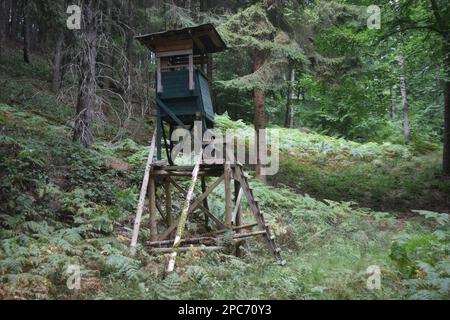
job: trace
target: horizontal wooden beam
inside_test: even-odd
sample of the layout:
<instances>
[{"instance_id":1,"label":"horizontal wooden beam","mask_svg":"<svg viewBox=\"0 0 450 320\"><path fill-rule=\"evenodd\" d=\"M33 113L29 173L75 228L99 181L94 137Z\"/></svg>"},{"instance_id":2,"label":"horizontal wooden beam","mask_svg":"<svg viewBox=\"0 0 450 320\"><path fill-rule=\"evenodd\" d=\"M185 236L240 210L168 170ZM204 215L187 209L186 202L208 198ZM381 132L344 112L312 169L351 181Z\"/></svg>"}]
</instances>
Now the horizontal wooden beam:
<instances>
[{"instance_id":1,"label":"horizontal wooden beam","mask_svg":"<svg viewBox=\"0 0 450 320\"><path fill-rule=\"evenodd\" d=\"M160 170L156 170L152 172L152 176L166 176L171 177L169 176L182 177L188 177L192 174L186 171L170 171ZM217 177L222 176L223 172L209 170L205 171L201 170L198 174L198 176L206 176Z\"/></svg>"},{"instance_id":2,"label":"horizontal wooden beam","mask_svg":"<svg viewBox=\"0 0 450 320\"><path fill-rule=\"evenodd\" d=\"M217 237L219 238L208 236L199 236L201 237L182 239L181 238L180 243L185 244L204 244L208 243L213 244L216 242L223 241L223 237ZM262 235L266 233L266 231L257 231L255 232L241 233L233 235L233 240L240 240L256 236ZM147 245L151 247L169 245L173 244L173 240L164 240L160 241L153 241L147 242Z\"/></svg>"},{"instance_id":3,"label":"horizontal wooden beam","mask_svg":"<svg viewBox=\"0 0 450 320\"><path fill-rule=\"evenodd\" d=\"M206 189L206 191L197 198L196 199L194 203L192 203L189 209L188 213L192 213L203 201L224 179L226 177L223 175L218 179L210 186Z\"/></svg>"},{"instance_id":4,"label":"horizontal wooden beam","mask_svg":"<svg viewBox=\"0 0 450 320\"><path fill-rule=\"evenodd\" d=\"M177 252L200 251L218 251L223 250L226 248L222 246L204 246L202 247L179 247L177 250ZM152 248L149 252L156 253L171 253L173 250L173 248Z\"/></svg>"},{"instance_id":5,"label":"horizontal wooden beam","mask_svg":"<svg viewBox=\"0 0 450 320\"><path fill-rule=\"evenodd\" d=\"M255 223L251 224L243 225L231 228L232 231L236 231L238 230L254 228L254 227L258 226L258 223ZM213 234L218 234L228 232L231 230L228 228L220 230L217 231L214 231Z\"/></svg>"}]
</instances>

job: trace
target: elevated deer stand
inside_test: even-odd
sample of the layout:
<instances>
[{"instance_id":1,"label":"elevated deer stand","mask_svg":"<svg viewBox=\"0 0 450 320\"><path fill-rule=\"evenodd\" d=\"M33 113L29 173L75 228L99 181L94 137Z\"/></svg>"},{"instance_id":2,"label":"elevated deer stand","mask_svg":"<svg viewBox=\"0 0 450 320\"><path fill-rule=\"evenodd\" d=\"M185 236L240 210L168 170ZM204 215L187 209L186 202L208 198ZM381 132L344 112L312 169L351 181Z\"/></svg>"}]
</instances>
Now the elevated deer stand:
<instances>
[{"instance_id":1,"label":"elevated deer stand","mask_svg":"<svg viewBox=\"0 0 450 320\"><path fill-rule=\"evenodd\" d=\"M177 253L195 250L207 251L224 250L233 246L236 255L241 256L240 246L245 239L262 235L270 252L279 265L284 265L281 255L247 180L241 164L234 162L222 164L204 164L201 150L195 166L174 166L170 156L173 146L166 138L163 125L169 126L169 134L178 127L193 127L194 120L201 120L203 133L214 125L214 113L207 79L202 70L211 68L211 53L223 51L227 48L219 35L211 24L136 37L140 42L156 53L157 65L156 85L157 89L157 129L153 136L141 191L132 237L131 248L136 247L146 197L148 197L148 207L150 218L151 240L143 244L154 253L171 253L169 265L167 271L173 271ZM207 198L223 182L225 193L224 216L223 221L210 212ZM187 219L197 212L201 212L205 232L186 238L184 234ZM241 203L245 196L255 220L252 224L243 225ZM185 197L183 210L178 216L174 215L172 203L174 192ZM190 189L184 189L177 179L182 177L191 177ZM163 139L169 163L161 160L162 141ZM194 198L196 181L200 179L201 193ZM209 187L206 180L214 176L215 180ZM158 196L158 189L163 189L162 196ZM153 160L156 148L157 161Z\"/></svg>"}]
</instances>

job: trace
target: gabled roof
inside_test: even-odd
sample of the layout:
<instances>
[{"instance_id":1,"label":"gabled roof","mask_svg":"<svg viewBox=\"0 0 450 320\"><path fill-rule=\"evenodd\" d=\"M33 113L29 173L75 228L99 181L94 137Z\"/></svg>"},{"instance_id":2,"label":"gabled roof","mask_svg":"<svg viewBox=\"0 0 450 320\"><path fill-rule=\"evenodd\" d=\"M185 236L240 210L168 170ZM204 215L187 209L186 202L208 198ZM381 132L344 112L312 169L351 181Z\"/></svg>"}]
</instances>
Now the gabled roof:
<instances>
[{"instance_id":1,"label":"gabled roof","mask_svg":"<svg viewBox=\"0 0 450 320\"><path fill-rule=\"evenodd\" d=\"M227 46L215 28L212 24L204 24L198 26L160 32L142 35L135 37L139 42L147 47L152 51L156 51L156 47L166 43L192 39L194 43L194 54L217 53L226 50Z\"/></svg>"}]
</instances>

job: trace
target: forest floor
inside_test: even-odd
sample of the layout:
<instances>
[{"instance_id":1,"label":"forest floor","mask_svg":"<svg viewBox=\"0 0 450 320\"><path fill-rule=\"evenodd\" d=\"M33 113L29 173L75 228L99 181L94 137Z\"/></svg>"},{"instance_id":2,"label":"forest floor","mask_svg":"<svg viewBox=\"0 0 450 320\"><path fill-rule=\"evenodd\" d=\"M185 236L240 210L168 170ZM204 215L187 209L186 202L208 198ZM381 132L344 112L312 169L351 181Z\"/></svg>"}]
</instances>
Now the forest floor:
<instances>
[{"instance_id":1,"label":"forest floor","mask_svg":"<svg viewBox=\"0 0 450 320\"><path fill-rule=\"evenodd\" d=\"M130 233L148 148L129 139L113 143L107 141L105 131L99 130L97 143L90 149L79 148L70 141L74 106L49 92L50 70L47 63L35 57L32 65L22 64L19 54L0 57L0 298L5 299L182 299L407 299L450 298L450 220L450 182L440 178L440 151L430 147L416 148L392 144L358 143L298 130L281 129L281 171L265 185L252 178L251 183L259 202L272 226L287 263L284 267L276 266L259 240L248 241L244 248L245 256L242 260L223 253L193 253L182 255L177 262L177 272L167 276L163 275L168 257L150 255L141 246L133 257L128 250ZM68 265L80 265L82 275L81 290L71 291L66 286ZM367 286L369 266L378 266L381 271L381 289L371 291ZM215 214L222 216L222 192L220 188L214 192L210 207ZM218 121L224 127L243 126L223 116ZM145 217L140 237L142 241L149 238L148 221ZM201 222L194 216L188 227L193 233ZM181 207L182 197L174 199L174 206ZM251 219L248 208L244 207L244 219Z\"/></svg>"}]
</instances>

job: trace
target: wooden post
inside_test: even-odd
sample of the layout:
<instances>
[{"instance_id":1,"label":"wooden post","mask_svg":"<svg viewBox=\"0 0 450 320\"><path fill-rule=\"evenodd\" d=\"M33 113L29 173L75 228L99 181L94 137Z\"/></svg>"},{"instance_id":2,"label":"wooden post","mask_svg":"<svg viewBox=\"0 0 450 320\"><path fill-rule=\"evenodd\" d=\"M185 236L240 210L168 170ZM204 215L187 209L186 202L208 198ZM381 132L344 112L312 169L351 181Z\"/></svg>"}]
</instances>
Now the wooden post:
<instances>
[{"instance_id":1,"label":"wooden post","mask_svg":"<svg viewBox=\"0 0 450 320\"><path fill-rule=\"evenodd\" d=\"M148 189L149 197L149 207L150 217L151 237L151 241L156 241L158 238L157 224L156 205L156 192L155 177L151 176L150 178L149 185L149 191Z\"/></svg>"},{"instance_id":2,"label":"wooden post","mask_svg":"<svg viewBox=\"0 0 450 320\"><path fill-rule=\"evenodd\" d=\"M205 176L202 176L201 179L201 185L202 193L205 193L206 191L206 180ZM209 218L205 211L204 213L205 221L205 227L206 231L209 231ZM205 199L203 201L203 207L209 210L209 207L207 197L205 197Z\"/></svg>"},{"instance_id":3,"label":"wooden post","mask_svg":"<svg viewBox=\"0 0 450 320\"><path fill-rule=\"evenodd\" d=\"M194 71L193 58L193 54L190 54L189 57L189 90L192 91L195 89L194 82Z\"/></svg>"},{"instance_id":4,"label":"wooden post","mask_svg":"<svg viewBox=\"0 0 450 320\"><path fill-rule=\"evenodd\" d=\"M163 127L162 129L161 113L161 109L157 102L157 108L156 125L157 131L156 129L156 134L157 154L157 160L161 160L162 158L162 147L161 143L162 133Z\"/></svg>"},{"instance_id":5,"label":"wooden post","mask_svg":"<svg viewBox=\"0 0 450 320\"><path fill-rule=\"evenodd\" d=\"M158 57L156 59L157 78L157 93L162 93L163 91L162 83L161 70L161 59L162 58Z\"/></svg>"},{"instance_id":6,"label":"wooden post","mask_svg":"<svg viewBox=\"0 0 450 320\"><path fill-rule=\"evenodd\" d=\"M231 227L233 218L232 215L232 201L231 184L232 174L231 170L230 161L228 160L229 156L227 148L227 144L225 142L224 147L224 170L225 192L225 224L227 227Z\"/></svg>"},{"instance_id":7,"label":"wooden post","mask_svg":"<svg viewBox=\"0 0 450 320\"><path fill-rule=\"evenodd\" d=\"M136 215L132 237L131 245L132 251L137 244L139 230L142 217L142 213L144 208L145 201L145 197L147 190L149 179L151 169L151 165L153 161L154 154L156 141L156 129L153 135L148 158L146 165L144 176L139 199Z\"/></svg>"},{"instance_id":8,"label":"wooden post","mask_svg":"<svg viewBox=\"0 0 450 320\"><path fill-rule=\"evenodd\" d=\"M235 206L235 212L233 212L233 221L236 227L237 227L241 226L242 222L241 200L241 199L243 195L243 191L239 182L235 178L234 182L234 186ZM235 247L235 253L236 257L242 257L242 253L240 242L237 242L237 243ZM240 233L239 229L237 232Z\"/></svg>"},{"instance_id":9,"label":"wooden post","mask_svg":"<svg viewBox=\"0 0 450 320\"><path fill-rule=\"evenodd\" d=\"M165 203L166 209L167 223L169 227L173 224L172 204L171 189L172 186L169 179L165 179Z\"/></svg>"},{"instance_id":10,"label":"wooden post","mask_svg":"<svg viewBox=\"0 0 450 320\"><path fill-rule=\"evenodd\" d=\"M225 163L224 168L224 174L225 180L224 178L225 186L225 223L227 227L231 227L232 221L232 206L231 185L231 170L230 165L229 163Z\"/></svg>"},{"instance_id":11,"label":"wooden post","mask_svg":"<svg viewBox=\"0 0 450 320\"><path fill-rule=\"evenodd\" d=\"M167 269L167 273L173 272L178 251L184 231L187 218L191 204L191 202L194 192L194 190L203 156L203 149L200 150L196 164L192 173L192 179L190 187L187 193L186 198L183 209L180 216L177 230L176 235L173 246L172 251Z\"/></svg>"}]
</instances>

